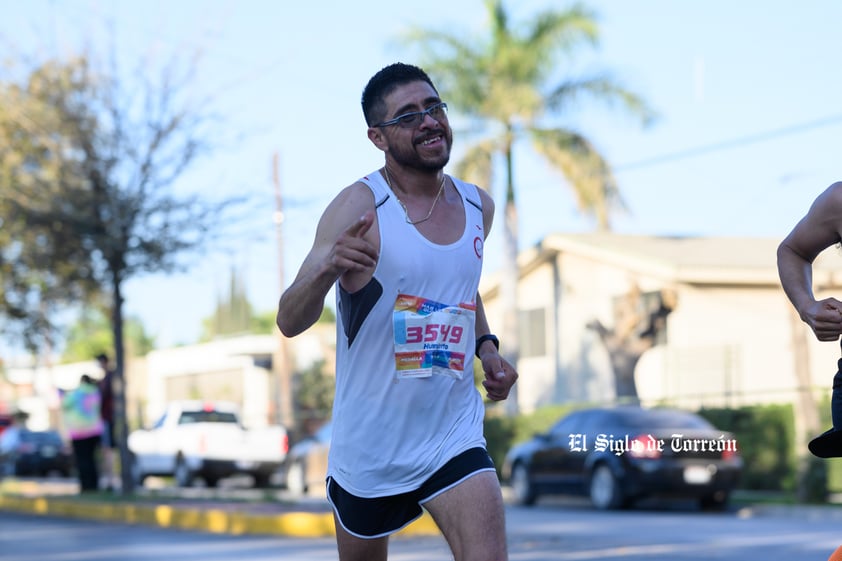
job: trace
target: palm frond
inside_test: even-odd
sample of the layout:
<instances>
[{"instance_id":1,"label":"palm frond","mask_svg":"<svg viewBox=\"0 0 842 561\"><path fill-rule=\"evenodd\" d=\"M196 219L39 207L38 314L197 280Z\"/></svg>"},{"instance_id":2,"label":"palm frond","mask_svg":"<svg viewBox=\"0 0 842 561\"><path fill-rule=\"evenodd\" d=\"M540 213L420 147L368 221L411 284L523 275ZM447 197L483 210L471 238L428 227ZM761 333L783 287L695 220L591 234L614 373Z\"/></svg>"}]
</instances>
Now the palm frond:
<instances>
[{"instance_id":1,"label":"palm frond","mask_svg":"<svg viewBox=\"0 0 842 561\"><path fill-rule=\"evenodd\" d=\"M503 0L485 0L489 24L486 35L479 38L451 31L415 29L405 35L408 42L421 48L421 64L436 81L442 95L454 109L473 122L482 121L496 126L488 128L485 146L473 146L455 169L469 173L489 177L478 181L491 186L491 162L497 158L513 168L511 147L530 134L537 150L566 177L582 210L596 217L600 228L609 228L609 214L623 208L616 181L608 164L585 135L567 130L562 119L576 109L579 101L594 101L623 110L646 125L654 121L655 113L640 96L627 89L608 73L595 73L584 78L560 75L578 49L597 45L599 38L597 14L580 2L560 10L550 8L523 22L513 22ZM507 169L509 180L506 187L514 201L516 178L513 169ZM502 128L506 137L504 143L499 136Z\"/></svg>"},{"instance_id":2,"label":"palm frond","mask_svg":"<svg viewBox=\"0 0 842 561\"><path fill-rule=\"evenodd\" d=\"M549 111L554 112L560 111L583 98L603 103L609 107L618 106L625 112L639 119L643 125L651 125L657 118L657 114L643 98L621 86L615 78L609 73L604 73L583 78L573 78L566 80L555 87L546 97L546 106Z\"/></svg>"},{"instance_id":3,"label":"palm frond","mask_svg":"<svg viewBox=\"0 0 842 561\"><path fill-rule=\"evenodd\" d=\"M468 182L473 183L480 187L490 191L493 183L493 156L496 150L493 141L487 140L473 145L454 167L454 174Z\"/></svg>"},{"instance_id":4,"label":"palm frond","mask_svg":"<svg viewBox=\"0 0 842 561\"><path fill-rule=\"evenodd\" d=\"M626 206L622 199L610 165L599 153L587 138L574 131L559 129L532 129L530 133L534 149L545 157L552 165L560 170L572 189L580 210L596 218L599 229L610 230L610 210L625 210Z\"/></svg>"}]
</instances>

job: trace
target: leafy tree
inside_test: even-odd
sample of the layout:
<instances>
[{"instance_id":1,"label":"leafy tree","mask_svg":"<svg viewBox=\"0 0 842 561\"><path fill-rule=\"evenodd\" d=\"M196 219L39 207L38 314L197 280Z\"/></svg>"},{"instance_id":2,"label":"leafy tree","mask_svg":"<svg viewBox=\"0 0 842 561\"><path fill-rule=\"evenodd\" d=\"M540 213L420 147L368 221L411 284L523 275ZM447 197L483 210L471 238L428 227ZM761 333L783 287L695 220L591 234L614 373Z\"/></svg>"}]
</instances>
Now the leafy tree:
<instances>
[{"instance_id":1,"label":"leafy tree","mask_svg":"<svg viewBox=\"0 0 842 561\"><path fill-rule=\"evenodd\" d=\"M255 313L251 304L248 299L244 283L236 271L232 271L228 294L224 297L220 297L213 315L202 320L203 330L199 340L210 341L216 336L246 333L268 334L277 332L276 319L277 310L272 310L261 313ZM330 308L325 307L318 321L331 323L335 322L335 315Z\"/></svg>"},{"instance_id":2,"label":"leafy tree","mask_svg":"<svg viewBox=\"0 0 842 561\"><path fill-rule=\"evenodd\" d=\"M334 398L334 377L324 371L325 362L321 360L314 363L306 370L297 374L294 380L294 390L295 406L298 412L297 418L301 421L306 421L310 419L323 420L329 418Z\"/></svg>"},{"instance_id":3,"label":"leafy tree","mask_svg":"<svg viewBox=\"0 0 842 561\"><path fill-rule=\"evenodd\" d=\"M65 332L64 340L65 344L64 351L62 355L62 362L79 362L93 359L98 353L104 353L111 356L114 348L113 331L107 311L97 307L84 309L76 321ZM124 320L124 328L126 356L144 356L154 349L154 338L147 333L142 323L138 318L129 317Z\"/></svg>"},{"instance_id":4,"label":"leafy tree","mask_svg":"<svg viewBox=\"0 0 842 561\"><path fill-rule=\"evenodd\" d=\"M51 333L51 309L64 303L106 295L114 342L116 430L120 440L123 492L133 491L125 423L123 286L127 279L144 273L174 271L185 266L179 257L211 243L234 199L214 201L197 195L176 195L172 187L195 160L210 151L209 102L189 99L185 91L194 68L192 59L184 70L174 59L156 80L144 60L135 82L124 80L115 63L100 66L88 54L61 60L46 60L21 74L8 68L0 78L0 195L3 226L0 248L4 288L3 314L36 329L35 333Z\"/></svg>"},{"instance_id":5,"label":"leafy tree","mask_svg":"<svg viewBox=\"0 0 842 561\"><path fill-rule=\"evenodd\" d=\"M71 158L75 148L68 140L71 130L54 104L54 96L48 76L60 72L56 63L47 63L19 83L11 80L9 68L0 85L0 281L2 288L0 315L8 320L3 325L3 333L11 339L17 338L30 350L55 347L54 315L61 303L85 301L97 289L90 253L79 236L73 235L73 224L58 218L59 200L66 198L84 205L86 200L80 178L83 172L79 163ZM63 72L59 80L67 85L77 78L73 72Z\"/></svg>"},{"instance_id":6,"label":"leafy tree","mask_svg":"<svg viewBox=\"0 0 842 561\"><path fill-rule=\"evenodd\" d=\"M274 309L258 314L252 317L251 324L251 332L264 334L275 333L277 329L276 322L276 315L277 313Z\"/></svg>"},{"instance_id":7,"label":"leafy tree","mask_svg":"<svg viewBox=\"0 0 842 561\"><path fill-rule=\"evenodd\" d=\"M332 308L325 306L322 311L321 315L317 321L317 323L336 323L336 316L335 312Z\"/></svg>"},{"instance_id":8,"label":"leafy tree","mask_svg":"<svg viewBox=\"0 0 842 561\"><path fill-rule=\"evenodd\" d=\"M598 43L598 28L595 15L578 3L560 11L550 10L538 14L523 26L514 25L501 0L486 0L489 22L488 37L472 37L470 33L415 28L406 36L409 42L422 47L421 64L434 78L443 98L469 120L468 133L479 131L455 170L457 174L484 186L493 185L492 171L499 160L505 170L505 197L503 233L503 276L500 289L504 310L502 348L507 359L515 365L519 354L517 288L518 219L515 184L515 146L522 141L530 141L533 149L563 174L565 186L571 188L582 211L594 217L600 229L609 230L611 213L624 207L610 165L586 136L565 123L564 118L583 97L618 105L646 122L654 115L641 98L621 86L607 73L596 73L583 77L565 76L563 63L571 59L580 47ZM517 410L517 397L514 393L508 401L511 413Z\"/></svg>"},{"instance_id":9,"label":"leafy tree","mask_svg":"<svg viewBox=\"0 0 842 561\"><path fill-rule=\"evenodd\" d=\"M200 340L207 341L219 336L247 333L253 330L253 310L247 296L246 289L242 279L234 269L232 271L227 295L219 298L213 317L203 319L203 332Z\"/></svg>"}]
</instances>

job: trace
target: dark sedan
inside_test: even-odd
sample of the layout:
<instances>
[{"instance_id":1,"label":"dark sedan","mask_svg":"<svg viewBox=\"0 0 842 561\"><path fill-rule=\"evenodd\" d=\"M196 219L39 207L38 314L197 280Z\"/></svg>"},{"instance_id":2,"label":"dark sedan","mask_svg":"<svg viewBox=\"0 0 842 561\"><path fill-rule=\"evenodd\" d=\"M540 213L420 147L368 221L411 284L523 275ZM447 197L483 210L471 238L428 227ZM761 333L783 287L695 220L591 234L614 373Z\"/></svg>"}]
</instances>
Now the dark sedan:
<instances>
[{"instance_id":1,"label":"dark sedan","mask_svg":"<svg viewBox=\"0 0 842 561\"><path fill-rule=\"evenodd\" d=\"M45 476L57 474L67 477L71 474L74 465L72 451L56 430L39 431L21 430L17 439L12 449L0 455L0 475L31 476Z\"/></svg>"},{"instance_id":2,"label":"dark sedan","mask_svg":"<svg viewBox=\"0 0 842 561\"><path fill-rule=\"evenodd\" d=\"M584 409L571 413L554 424L550 430L512 448L507 455L502 470L504 480L510 484L518 504L531 505L542 495L557 494L587 495L597 509L615 509L631 506L636 500L656 496L663 496L698 500L702 508L724 508L738 482L742 468L737 442L732 434L718 430L705 419L693 413L671 409L630 407Z\"/></svg>"}]
</instances>

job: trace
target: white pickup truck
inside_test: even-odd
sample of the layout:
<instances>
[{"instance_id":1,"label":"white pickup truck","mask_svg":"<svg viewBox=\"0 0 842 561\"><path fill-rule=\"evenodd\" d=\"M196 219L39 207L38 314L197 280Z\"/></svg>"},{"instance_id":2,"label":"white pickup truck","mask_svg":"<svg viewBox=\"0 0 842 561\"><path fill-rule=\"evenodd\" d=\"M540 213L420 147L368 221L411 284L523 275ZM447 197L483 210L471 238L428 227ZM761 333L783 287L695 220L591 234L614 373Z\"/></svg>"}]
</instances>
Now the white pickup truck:
<instances>
[{"instance_id":1,"label":"white pickup truck","mask_svg":"<svg viewBox=\"0 0 842 561\"><path fill-rule=\"evenodd\" d=\"M284 461L288 450L288 435L284 427L275 425L264 428L247 430L241 424L236 405L225 402L175 401L168 404L166 411L150 429L132 431L128 437L128 446L132 456L132 473L136 484L141 485L147 476L173 476L178 486L190 486L196 477L201 477L209 487L215 486L220 479L238 474L252 475L256 487L268 486L272 477Z\"/></svg>"}]
</instances>

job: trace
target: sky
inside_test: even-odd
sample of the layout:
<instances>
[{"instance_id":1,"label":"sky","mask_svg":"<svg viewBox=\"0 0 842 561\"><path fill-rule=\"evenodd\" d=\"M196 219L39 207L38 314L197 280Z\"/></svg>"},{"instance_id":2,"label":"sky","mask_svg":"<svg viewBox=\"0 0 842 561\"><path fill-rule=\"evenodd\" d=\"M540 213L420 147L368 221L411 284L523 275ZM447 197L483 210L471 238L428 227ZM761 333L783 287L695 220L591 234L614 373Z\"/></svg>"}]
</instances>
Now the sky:
<instances>
[{"instance_id":1,"label":"sky","mask_svg":"<svg viewBox=\"0 0 842 561\"><path fill-rule=\"evenodd\" d=\"M125 285L125 312L139 318L160 347L196 341L203 319L211 315L235 268L244 279L252 306L259 312L272 311L309 250L320 213L339 190L382 165L382 154L368 141L358 99L371 74L393 61L419 62L418 51L400 42L401 33L414 26L463 33L465 38L483 37L487 22L484 0L430 0L418 3L366 0L323 2L235 0L73 0L0 0L0 42L28 52L66 52L87 43L104 50L110 43L97 37L104 21L112 28L116 51L127 60L157 52L161 57L202 50L198 71L190 86L197 96L212 95L218 113L224 115L223 147L182 176L177 188L217 196L246 193L260 203L249 221L254 233L195 260L187 273L135 277ZM599 15L600 45L577 53L572 71L609 70L621 84L643 97L659 115L653 124L644 128L624 113L584 100L566 116L567 124L585 133L612 165L628 210L612 222L617 233L668 236L744 236L782 239L803 215L815 197L837 179L838 140L842 127L840 56L842 52L842 1L728 0L598 0L584 3ZM595 223L579 214L561 176L523 147L515 152L522 249L550 234L592 231ZM508 1L514 26L542 10L570 4L551 0ZM486 273L500 267L502 218L499 214L486 246ZM277 153L284 212L279 249L272 162ZM465 148L456 132L452 162ZM489 186L501 209L499 185Z\"/></svg>"}]
</instances>

